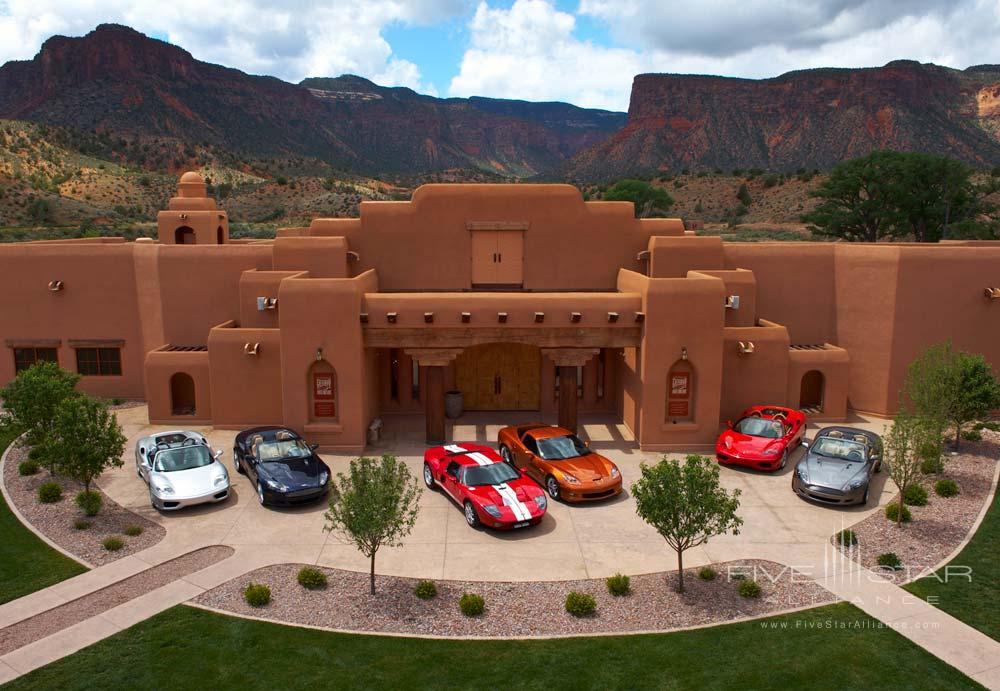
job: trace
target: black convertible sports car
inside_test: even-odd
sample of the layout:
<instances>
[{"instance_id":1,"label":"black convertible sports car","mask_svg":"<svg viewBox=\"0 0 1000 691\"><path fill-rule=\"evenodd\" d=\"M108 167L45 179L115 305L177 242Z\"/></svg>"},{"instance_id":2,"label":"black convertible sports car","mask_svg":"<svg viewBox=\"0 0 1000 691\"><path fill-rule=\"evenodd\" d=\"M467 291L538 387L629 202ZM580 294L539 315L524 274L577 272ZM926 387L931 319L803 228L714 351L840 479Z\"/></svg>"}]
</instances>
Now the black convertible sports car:
<instances>
[{"instance_id":1,"label":"black convertible sports car","mask_svg":"<svg viewBox=\"0 0 1000 691\"><path fill-rule=\"evenodd\" d=\"M875 433L860 429L847 427L828 427L819 431L807 446L807 453L798 463L792 475L792 488L798 495L817 501L833 504L868 504L872 473L880 472L882 465L883 444L880 437Z\"/></svg>"},{"instance_id":2,"label":"black convertible sports car","mask_svg":"<svg viewBox=\"0 0 1000 691\"><path fill-rule=\"evenodd\" d=\"M233 452L234 465L238 473L246 474L255 488L259 502L265 506L271 504L295 504L317 499L327 494L330 469L315 452L317 446L308 444L295 432L287 428L273 427L259 427L240 432L236 437Z\"/></svg>"}]
</instances>

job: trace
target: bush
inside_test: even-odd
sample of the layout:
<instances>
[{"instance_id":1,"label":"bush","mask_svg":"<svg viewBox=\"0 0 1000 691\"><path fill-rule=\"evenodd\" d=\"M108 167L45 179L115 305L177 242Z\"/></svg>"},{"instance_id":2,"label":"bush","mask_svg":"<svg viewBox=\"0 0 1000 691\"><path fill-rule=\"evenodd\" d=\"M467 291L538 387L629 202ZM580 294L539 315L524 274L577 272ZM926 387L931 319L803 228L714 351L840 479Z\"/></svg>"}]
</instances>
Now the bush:
<instances>
[{"instance_id":1,"label":"bush","mask_svg":"<svg viewBox=\"0 0 1000 691\"><path fill-rule=\"evenodd\" d=\"M327 587L327 577L325 573L313 567L303 567L298 573L297 580L300 585L307 589L314 590Z\"/></svg>"},{"instance_id":2,"label":"bush","mask_svg":"<svg viewBox=\"0 0 1000 691\"><path fill-rule=\"evenodd\" d=\"M124 546L124 541L116 536L106 538L102 543L103 548L110 552L115 552L121 550Z\"/></svg>"},{"instance_id":3,"label":"bush","mask_svg":"<svg viewBox=\"0 0 1000 691\"><path fill-rule=\"evenodd\" d=\"M479 616L484 612L485 606L484 599L480 595L472 593L464 593L460 599L459 604L460 609L463 615L470 617Z\"/></svg>"},{"instance_id":4,"label":"bush","mask_svg":"<svg viewBox=\"0 0 1000 691\"><path fill-rule=\"evenodd\" d=\"M437 596L437 587L433 580L421 580L414 586L414 594L419 598L423 600L430 600Z\"/></svg>"},{"instance_id":5,"label":"bush","mask_svg":"<svg viewBox=\"0 0 1000 691\"><path fill-rule=\"evenodd\" d=\"M905 503L912 506L926 506L928 499L928 492L922 485L911 485L908 486L904 496Z\"/></svg>"},{"instance_id":6,"label":"bush","mask_svg":"<svg viewBox=\"0 0 1000 691\"><path fill-rule=\"evenodd\" d=\"M566 595L565 608L567 612L576 617L582 617L592 615L596 610L596 602L593 596L589 594L576 591L572 591Z\"/></svg>"},{"instance_id":7,"label":"bush","mask_svg":"<svg viewBox=\"0 0 1000 691\"><path fill-rule=\"evenodd\" d=\"M98 514L102 506L103 501L100 493L93 491L82 491L75 497L75 503L87 516L92 517Z\"/></svg>"},{"instance_id":8,"label":"bush","mask_svg":"<svg viewBox=\"0 0 1000 691\"><path fill-rule=\"evenodd\" d=\"M975 424L973 428L974 430L979 431L985 429L996 432L1000 432L1000 422L983 421Z\"/></svg>"},{"instance_id":9,"label":"bush","mask_svg":"<svg viewBox=\"0 0 1000 691\"><path fill-rule=\"evenodd\" d=\"M899 520L899 506L898 502L894 502L886 506L885 511L886 518L891 521L895 522ZM912 518L910 511L906 506L902 506L902 522L910 522Z\"/></svg>"},{"instance_id":10,"label":"bush","mask_svg":"<svg viewBox=\"0 0 1000 691\"><path fill-rule=\"evenodd\" d=\"M856 545L858 542L856 535L852 530L846 529L836 533L837 543L842 546L848 547Z\"/></svg>"},{"instance_id":11,"label":"bush","mask_svg":"<svg viewBox=\"0 0 1000 691\"><path fill-rule=\"evenodd\" d=\"M948 479L941 479L935 485L935 491L939 496L948 498L949 497L953 497L959 494L959 489L957 484L954 480Z\"/></svg>"},{"instance_id":12,"label":"bush","mask_svg":"<svg viewBox=\"0 0 1000 691\"><path fill-rule=\"evenodd\" d=\"M250 582L244 589L243 593L245 601L252 607L262 607L267 605L271 599L271 592L269 586L262 584L258 584Z\"/></svg>"},{"instance_id":13,"label":"bush","mask_svg":"<svg viewBox=\"0 0 1000 691\"><path fill-rule=\"evenodd\" d=\"M39 465L36 461L30 460L22 461L18 466L18 472L20 476L29 476L37 474L39 470Z\"/></svg>"},{"instance_id":14,"label":"bush","mask_svg":"<svg viewBox=\"0 0 1000 691\"><path fill-rule=\"evenodd\" d=\"M879 566L892 570L899 570L902 566L902 562L898 555L892 552L882 554L877 557L877 562Z\"/></svg>"},{"instance_id":15,"label":"bush","mask_svg":"<svg viewBox=\"0 0 1000 691\"><path fill-rule=\"evenodd\" d=\"M31 448L28 453L28 458L33 461L40 462L44 461L44 453L42 448L37 446Z\"/></svg>"},{"instance_id":16,"label":"bush","mask_svg":"<svg viewBox=\"0 0 1000 691\"><path fill-rule=\"evenodd\" d=\"M139 536L144 532L144 528L141 526L132 524L125 527L123 531L126 536L135 537Z\"/></svg>"},{"instance_id":17,"label":"bush","mask_svg":"<svg viewBox=\"0 0 1000 691\"><path fill-rule=\"evenodd\" d=\"M717 573L712 567L706 566L700 569L698 573L699 578L704 581L713 581L717 577Z\"/></svg>"},{"instance_id":18,"label":"bush","mask_svg":"<svg viewBox=\"0 0 1000 691\"><path fill-rule=\"evenodd\" d=\"M59 501L62 497L62 488L57 482L46 482L38 487L38 498L41 503L54 503Z\"/></svg>"},{"instance_id":19,"label":"bush","mask_svg":"<svg viewBox=\"0 0 1000 691\"><path fill-rule=\"evenodd\" d=\"M920 469L923 474L927 475L938 474L944 471L944 461L940 457L927 459L921 462Z\"/></svg>"},{"instance_id":20,"label":"bush","mask_svg":"<svg viewBox=\"0 0 1000 691\"><path fill-rule=\"evenodd\" d=\"M747 598L759 598L762 592L761 586L755 580L745 580L739 583L738 589L740 596Z\"/></svg>"},{"instance_id":21,"label":"bush","mask_svg":"<svg viewBox=\"0 0 1000 691\"><path fill-rule=\"evenodd\" d=\"M606 586L609 593L614 596L625 596L629 594L631 589L629 576L618 573L606 578Z\"/></svg>"},{"instance_id":22,"label":"bush","mask_svg":"<svg viewBox=\"0 0 1000 691\"><path fill-rule=\"evenodd\" d=\"M84 530L90 528L93 522L85 519L76 519L73 524L74 529L79 530Z\"/></svg>"},{"instance_id":23,"label":"bush","mask_svg":"<svg viewBox=\"0 0 1000 691\"><path fill-rule=\"evenodd\" d=\"M966 440L966 441L977 442L982 440L982 435L980 431L975 429L970 430L962 432L962 438Z\"/></svg>"}]
</instances>

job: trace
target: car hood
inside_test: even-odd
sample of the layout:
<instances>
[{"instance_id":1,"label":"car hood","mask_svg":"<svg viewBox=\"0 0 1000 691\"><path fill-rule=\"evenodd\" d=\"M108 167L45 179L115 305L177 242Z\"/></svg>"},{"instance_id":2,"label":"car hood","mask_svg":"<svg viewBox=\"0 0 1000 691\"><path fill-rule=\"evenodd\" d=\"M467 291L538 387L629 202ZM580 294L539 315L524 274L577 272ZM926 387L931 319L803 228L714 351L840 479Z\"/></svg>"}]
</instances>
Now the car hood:
<instances>
[{"instance_id":1,"label":"car hood","mask_svg":"<svg viewBox=\"0 0 1000 691\"><path fill-rule=\"evenodd\" d=\"M324 463L313 458L303 458L301 459L289 459L264 463L260 464L261 474L291 489L313 487L318 486L321 472L330 472Z\"/></svg>"},{"instance_id":2,"label":"car hood","mask_svg":"<svg viewBox=\"0 0 1000 691\"><path fill-rule=\"evenodd\" d=\"M784 443L782 438L769 438L746 435L730 430L722 434L717 445L729 453L737 455L759 455L768 449L782 450Z\"/></svg>"},{"instance_id":3,"label":"car hood","mask_svg":"<svg viewBox=\"0 0 1000 691\"><path fill-rule=\"evenodd\" d=\"M527 510L532 518L544 513L544 509L539 509L534 497L544 494L542 490L532 482L520 479L496 485L468 487L469 494L483 505L491 504L497 506L505 518L516 519L524 519L523 510ZM520 502L520 506L514 505Z\"/></svg>"},{"instance_id":4,"label":"car hood","mask_svg":"<svg viewBox=\"0 0 1000 691\"><path fill-rule=\"evenodd\" d=\"M814 454L808 454L802 463L805 467L808 479L808 484L821 486L836 489L840 489L856 476L864 476L865 465L863 462L835 460Z\"/></svg>"},{"instance_id":5,"label":"car hood","mask_svg":"<svg viewBox=\"0 0 1000 691\"><path fill-rule=\"evenodd\" d=\"M581 481L585 482L609 477L614 464L606 458L596 453L591 453L586 455L562 460L546 461L554 468L569 473Z\"/></svg>"},{"instance_id":6,"label":"car hood","mask_svg":"<svg viewBox=\"0 0 1000 691\"><path fill-rule=\"evenodd\" d=\"M228 480L224 483L216 486L213 481L221 475L227 475L224 466L218 462L214 462L205 466L193 469L169 472L153 472L151 476L155 485L169 484L174 490L173 496L179 498L202 495L216 489L221 490L229 485Z\"/></svg>"}]
</instances>

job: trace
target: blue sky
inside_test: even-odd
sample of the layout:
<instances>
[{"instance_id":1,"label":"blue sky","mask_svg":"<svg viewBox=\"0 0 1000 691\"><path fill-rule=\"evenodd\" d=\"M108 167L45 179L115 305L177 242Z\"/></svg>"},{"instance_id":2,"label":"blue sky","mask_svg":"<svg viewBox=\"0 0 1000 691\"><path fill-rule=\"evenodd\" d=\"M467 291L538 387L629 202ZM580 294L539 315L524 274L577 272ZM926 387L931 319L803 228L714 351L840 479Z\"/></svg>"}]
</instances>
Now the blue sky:
<instances>
[{"instance_id":1,"label":"blue sky","mask_svg":"<svg viewBox=\"0 0 1000 691\"><path fill-rule=\"evenodd\" d=\"M386 85L401 85L438 96L478 95L535 100L562 100L584 106L626 110L633 75L644 72L680 72L760 78L777 75L790 70L826 66L875 66L901 57L961 68L974 64L1000 62L995 36L1000 35L1000 2L993 0L701 0L330 0L228 0L221 3L187 0L0 0L0 61L32 58L44 40L55 33L79 37L103 22L121 23L184 47L197 58L295 82L305 77L355 73Z\"/></svg>"}]
</instances>

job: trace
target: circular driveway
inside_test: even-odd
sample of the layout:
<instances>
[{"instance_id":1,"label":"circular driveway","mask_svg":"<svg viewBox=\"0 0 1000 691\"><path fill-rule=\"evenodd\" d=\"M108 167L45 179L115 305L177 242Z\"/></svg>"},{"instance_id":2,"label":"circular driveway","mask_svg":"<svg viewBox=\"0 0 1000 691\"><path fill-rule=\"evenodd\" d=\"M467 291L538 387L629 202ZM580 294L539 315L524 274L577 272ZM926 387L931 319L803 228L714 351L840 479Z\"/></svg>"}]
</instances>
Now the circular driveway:
<instances>
[{"instance_id":1,"label":"circular driveway","mask_svg":"<svg viewBox=\"0 0 1000 691\"><path fill-rule=\"evenodd\" d=\"M638 451L624 426L610 422L582 423L581 432L594 449L619 464L627 491L605 503L573 506L552 502L540 526L508 533L470 529L460 509L441 492L423 491L417 523L401 548L384 548L377 556L377 573L423 578L508 581L595 578L617 573L636 574L676 569L676 556L658 534L638 517L627 487L639 476L640 462L655 463L661 455ZM116 502L164 526L172 545L223 544L290 562L316 563L337 568L367 571L368 561L346 540L323 530L325 502L294 508L261 508L247 478L234 472L232 461L233 431L197 427L223 455L232 480L233 495L224 503L161 514L150 508L146 486L135 474L134 445L140 437L168 428L148 425L145 406L117 411L128 440L124 466L104 474L98 484ZM803 450L796 450L785 470L772 475L723 466L720 473L726 489L741 489L739 514L745 522L740 534L720 536L685 553L685 567L745 558L768 559L792 566L814 562L824 551L832 534L867 517L892 497L896 489L883 473L875 475L869 507L838 508L813 504L797 497L791 490L791 471ZM372 455L394 454L405 462L419 479L424 445L418 441L384 441L367 452ZM494 444L500 424L455 425L455 441L478 441ZM334 474L345 470L353 455L322 453ZM850 423L882 432L885 422L857 420ZM818 427L811 425L806 436L811 436Z\"/></svg>"}]
</instances>

